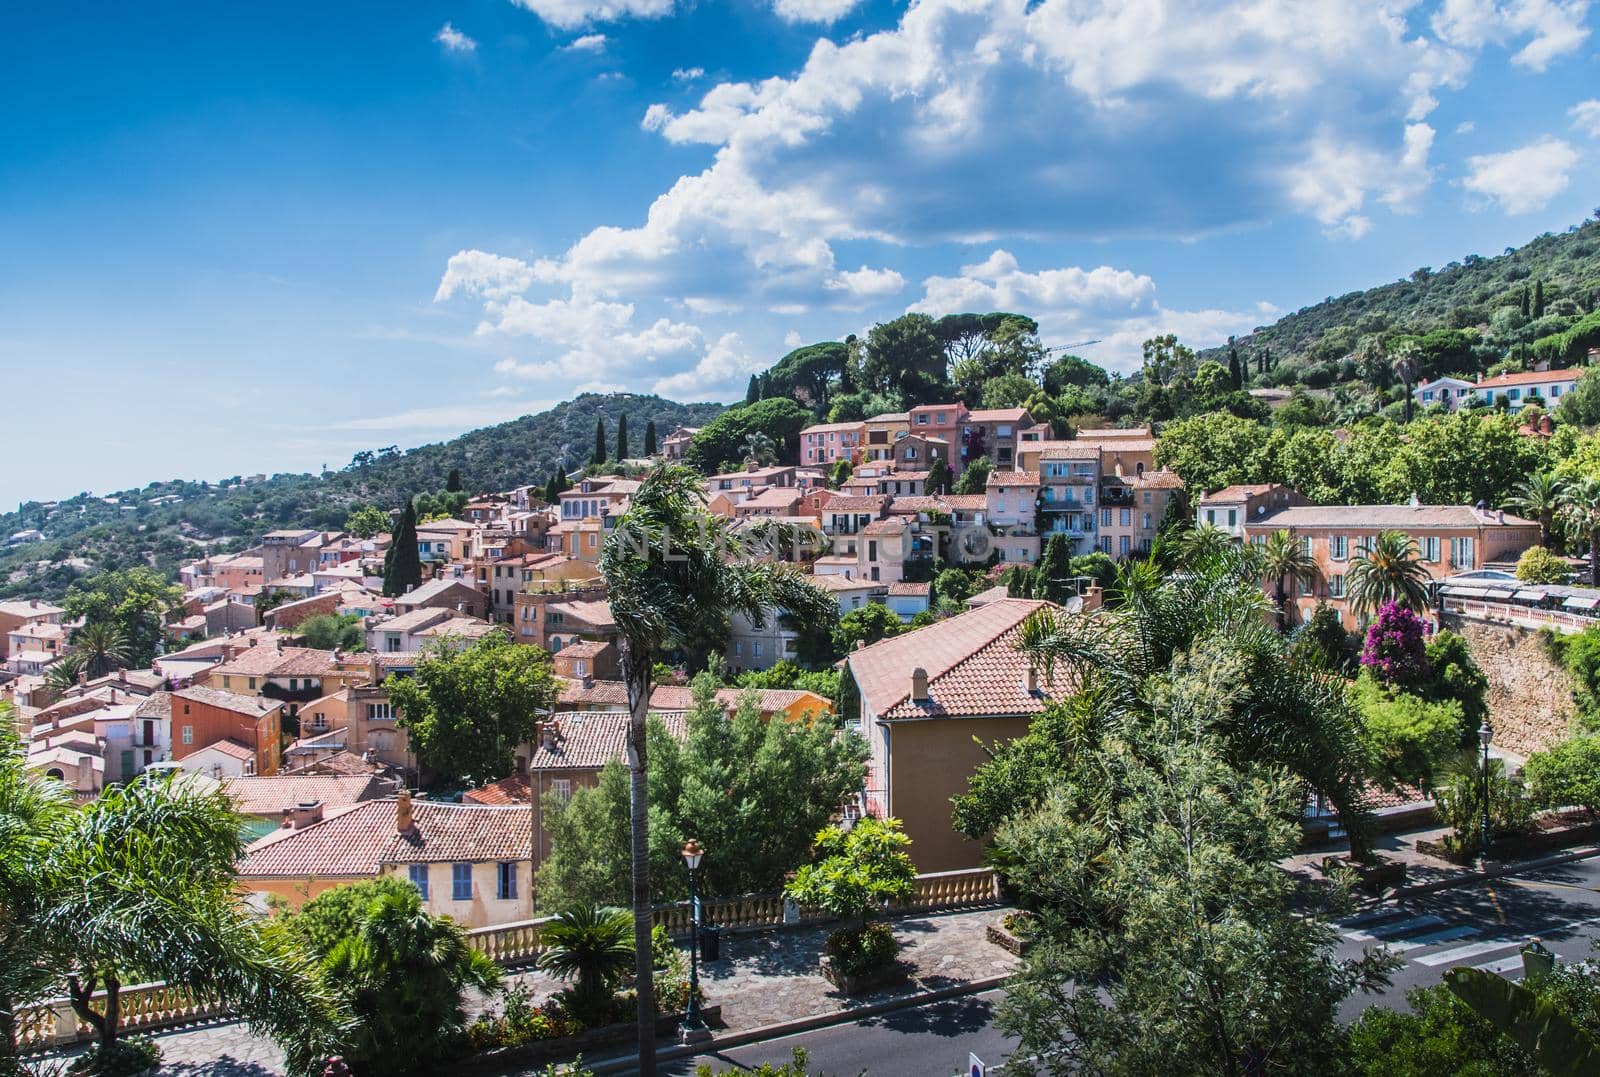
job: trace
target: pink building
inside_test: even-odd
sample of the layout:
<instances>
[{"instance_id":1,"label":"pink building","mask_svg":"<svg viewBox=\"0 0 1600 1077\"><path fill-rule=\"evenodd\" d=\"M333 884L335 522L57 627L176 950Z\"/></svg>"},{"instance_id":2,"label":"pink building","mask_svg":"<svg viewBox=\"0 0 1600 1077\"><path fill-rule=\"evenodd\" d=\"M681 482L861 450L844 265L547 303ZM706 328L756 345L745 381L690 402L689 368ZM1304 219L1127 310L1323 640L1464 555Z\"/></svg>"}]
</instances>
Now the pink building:
<instances>
[{"instance_id":1,"label":"pink building","mask_svg":"<svg viewBox=\"0 0 1600 1077\"><path fill-rule=\"evenodd\" d=\"M801 455L801 465L831 465L839 459L852 460L858 459L863 423L855 422L818 424L804 428L800 433Z\"/></svg>"},{"instance_id":2,"label":"pink building","mask_svg":"<svg viewBox=\"0 0 1600 1077\"><path fill-rule=\"evenodd\" d=\"M926 404L911 409L909 413L910 425L910 435L942 440L947 447L946 464L952 468L953 473L959 470L959 461L950 457L956 455L948 447L960 445L962 427L969 414L967 407L959 402L944 404ZM917 466L925 468L928 462L924 461Z\"/></svg>"}]
</instances>

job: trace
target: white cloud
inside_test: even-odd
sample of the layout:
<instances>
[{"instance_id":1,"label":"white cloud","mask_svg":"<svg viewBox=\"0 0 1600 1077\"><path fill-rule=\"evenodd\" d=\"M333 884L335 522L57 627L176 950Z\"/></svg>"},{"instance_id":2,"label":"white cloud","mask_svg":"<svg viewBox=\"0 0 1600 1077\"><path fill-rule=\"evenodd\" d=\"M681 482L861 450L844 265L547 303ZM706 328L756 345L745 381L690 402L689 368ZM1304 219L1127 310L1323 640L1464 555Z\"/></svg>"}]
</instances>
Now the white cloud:
<instances>
[{"instance_id":1,"label":"white cloud","mask_svg":"<svg viewBox=\"0 0 1600 1077\"><path fill-rule=\"evenodd\" d=\"M434 298L436 302L444 301L459 293L492 299L506 297L526 290L536 282L553 279L554 266L545 260L531 265L521 260L477 250L462 250L449 259Z\"/></svg>"},{"instance_id":2,"label":"white cloud","mask_svg":"<svg viewBox=\"0 0 1600 1077\"><path fill-rule=\"evenodd\" d=\"M790 329L785 335L784 340L784 345L791 350L800 346L803 339L797 330Z\"/></svg>"},{"instance_id":3,"label":"white cloud","mask_svg":"<svg viewBox=\"0 0 1600 1077\"><path fill-rule=\"evenodd\" d=\"M562 47L564 51L579 51L598 52L604 50L608 42L607 35L600 33L591 33L579 37Z\"/></svg>"},{"instance_id":4,"label":"white cloud","mask_svg":"<svg viewBox=\"0 0 1600 1077\"><path fill-rule=\"evenodd\" d=\"M857 0L773 0L773 9L780 19L790 23L810 23L831 24L850 12L856 6Z\"/></svg>"},{"instance_id":5,"label":"white cloud","mask_svg":"<svg viewBox=\"0 0 1600 1077\"><path fill-rule=\"evenodd\" d=\"M1371 194L1394 209L1406 209L1431 181L1432 172L1427 163L1435 131L1425 123L1407 124L1403 134L1403 148L1398 157L1366 146L1343 142L1329 130L1322 131L1313 139L1307 159L1289 170L1289 197L1292 203L1314 215L1330 233L1357 239L1371 229L1371 219L1360 212Z\"/></svg>"},{"instance_id":6,"label":"white cloud","mask_svg":"<svg viewBox=\"0 0 1600 1077\"><path fill-rule=\"evenodd\" d=\"M1578 160L1578 153L1564 140L1546 136L1533 143L1507 152L1473 156L1467 159L1468 174L1461 185L1480 197L1478 206L1493 202L1509 215L1519 215L1539 210L1569 186L1570 172Z\"/></svg>"},{"instance_id":7,"label":"white cloud","mask_svg":"<svg viewBox=\"0 0 1600 1077\"><path fill-rule=\"evenodd\" d=\"M672 13L674 0L512 0L519 6L534 13L558 29L568 30L599 22L613 21L626 18L660 18Z\"/></svg>"},{"instance_id":8,"label":"white cloud","mask_svg":"<svg viewBox=\"0 0 1600 1077\"><path fill-rule=\"evenodd\" d=\"M1017 310L1036 318L1046 341L1092 339L1098 342L1084 353L1115 368L1128 370L1138 366L1141 342L1154 335L1173 331L1193 346L1211 346L1260 324L1272 309L1269 305L1245 312L1217 310L1185 311L1164 309L1157 300L1155 283L1149 276L1107 266L1090 269L1067 267L1030 272L1022 269L1012 253L998 248L985 261L961 267L958 277L932 276L923 281L925 295L908 310L936 316L970 310Z\"/></svg>"},{"instance_id":9,"label":"white cloud","mask_svg":"<svg viewBox=\"0 0 1600 1077\"><path fill-rule=\"evenodd\" d=\"M552 408L558 400L518 400L504 402L449 405L414 409L388 415L355 418L333 424L333 429L374 431L463 430L506 421Z\"/></svg>"},{"instance_id":10,"label":"white cloud","mask_svg":"<svg viewBox=\"0 0 1600 1077\"><path fill-rule=\"evenodd\" d=\"M728 398L743 388L749 376L766 367L766 362L748 355L738 334L730 332L721 336L691 369L657 380L650 390L655 394L680 399L707 399Z\"/></svg>"},{"instance_id":11,"label":"white cloud","mask_svg":"<svg viewBox=\"0 0 1600 1077\"><path fill-rule=\"evenodd\" d=\"M1588 99L1573 106L1567 111L1574 128L1591 138L1600 138L1600 99Z\"/></svg>"},{"instance_id":12,"label":"white cloud","mask_svg":"<svg viewBox=\"0 0 1600 1077\"><path fill-rule=\"evenodd\" d=\"M696 81L704 77L705 69L697 66L686 68L678 68L672 72L671 77L675 82L686 83Z\"/></svg>"},{"instance_id":13,"label":"white cloud","mask_svg":"<svg viewBox=\"0 0 1600 1077\"><path fill-rule=\"evenodd\" d=\"M1466 135L1474 132L1476 127L1475 122L1468 119L1457 124L1453 132L1457 135Z\"/></svg>"},{"instance_id":14,"label":"white cloud","mask_svg":"<svg viewBox=\"0 0 1600 1077\"><path fill-rule=\"evenodd\" d=\"M905 287L905 278L897 271L890 269L874 269L863 265L860 269L853 271L842 271L837 273L824 284L830 290L844 292L856 298L867 299L883 298L897 294Z\"/></svg>"},{"instance_id":15,"label":"white cloud","mask_svg":"<svg viewBox=\"0 0 1600 1077\"><path fill-rule=\"evenodd\" d=\"M1508 0L1500 4L1491 0L1444 0L1432 18L1432 27L1441 40L1450 45L1476 50L1489 45L1504 46L1525 42L1512 57L1512 62L1535 71L1543 71L1554 60L1580 49L1590 32L1585 25L1589 6L1588 0Z\"/></svg>"},{"instance_id":16,"label":"white cloud","mask_svg":"<svg viewBox=\"0 0 1600 1077\"><path fill-rule=\"evenodd\" d=\"M435 36L435 40L443 46L447 51L469 53L475 51L477 44L475 40L453 27L451 23L447 21Z\"/></svg>"}]
</instances>

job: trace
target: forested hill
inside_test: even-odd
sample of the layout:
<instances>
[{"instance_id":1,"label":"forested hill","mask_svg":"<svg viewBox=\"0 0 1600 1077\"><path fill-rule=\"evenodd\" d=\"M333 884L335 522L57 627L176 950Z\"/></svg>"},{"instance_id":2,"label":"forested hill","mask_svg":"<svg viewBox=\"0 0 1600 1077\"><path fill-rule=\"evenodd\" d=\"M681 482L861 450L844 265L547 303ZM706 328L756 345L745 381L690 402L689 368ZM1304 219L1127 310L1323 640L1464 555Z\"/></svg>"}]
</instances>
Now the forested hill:
<instances>
[{"instance_id":1,"label":"forested hill","mask_svg":"<svg viewBox=\"0 0 1600 1077\"><path fill-rule=\"evenodd\" d=\"M1522 348L1531 356L1536 343L1544 339L1553 353L1555 338L1569 331L1582 316L1600 307L1600 220L1591 219L1560 234L1547 233L1493 257L1470 255L1442 267L1418 267L1406 279L1337 297L1301 309L1234 342L1261 384L1324 386L1349 379L1350 371L1339 369L1340 360L1360 351L1363 340L1394 333L1420 335L1439 330L1476 330L1485 344L1482 359L1491 360ZM1269 377L1262 377L1255 360L1277 362ZM1216 348L1201 357L1225 361L1227 348ZM1553 360L1572 358L1551 354Z\"/></svg>"},{"instance_id":2,"label":"forested hill","mask_svg":"<svg viewBox=\"0 0 1600 1077\"><path fill-rule=\"evenodd\" d=\"M718 403L683 404L653 396L626 394L585 394L549 410L406 451L376 447L343 469L320 475L282 473L249 485L235 478L220 484L176 479L105 495L81 494L58 503L30 502L0 517L0 538L28 529L43 531L45 542L0 549L0 597L59 597L75 577L104 569L144 564L171 573L179 561L210 549L233 550L253 544L264 532L281 527L340 528L352 505L369 503L390 509L407 496L444 489L450 470L458 470L464 491L499 490L526 483L543 484L557 467L582 468L593 454L596 420L601 416L612 439L620 416L627 415L632 452L641 453L647 424L653 420L662 439L679 425L700 426L724 410Z\"/></svg>"}]
</instances>

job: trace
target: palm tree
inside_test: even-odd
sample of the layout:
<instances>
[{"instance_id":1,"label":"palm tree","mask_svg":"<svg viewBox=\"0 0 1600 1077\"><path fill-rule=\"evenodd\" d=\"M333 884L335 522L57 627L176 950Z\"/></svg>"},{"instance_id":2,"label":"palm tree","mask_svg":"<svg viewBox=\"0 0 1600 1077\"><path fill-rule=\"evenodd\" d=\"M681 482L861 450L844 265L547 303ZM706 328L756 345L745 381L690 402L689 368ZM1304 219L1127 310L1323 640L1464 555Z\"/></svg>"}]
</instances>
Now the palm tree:
<instances>
[{"instance_id":1,"label":"palm tree","mask_svg":"<svg viewBox=\"0 0 1600 1077\"><path fill-rule=\"evenodd\" d=\"M538 962L540 968L561 978L576 980L571 995L574 1011L581 1015L598 1015L609 1001L620 977L633 963L632 917L627 910L586 904L561 913L541 931L541 942L545 948Z\"/></svg>"},{"instance_id":2,"label":"palm tree","mask_svg":"<svg viewBox=\"0 0 1600 1077\"><path fill-rule=\"evenodd\" d=\"M1404 419L1407 424L1412 420L1413 402L1412 387L1421 370L1421 363L1419 351L1415 343L1408 341L1395 348L1390 367L1402 383L1404 394Z\"/></svg>"},{"instance_id":3,"label":"palm tree","mask_svg":"<svg viewBox=\"0 0 1600 1077\"><path fill-rule=\"evenodd\" d=\"M1416 543L1405 532L1385 530L1372 540L1369 547L1352 558L1347 576L1351 608L1358 616L1371 617L1384 602L1392 602L1418 612L1425 610L1429 603L1427 589L1429 573L1417 555Z\"/></svg>"},{"instance_id":4,"label":"palm tree","mask_svg":"<svg viewBox=\"0 0 1600 1077\"><path fill-rule=\"evenodd\" d=\"M1234 545L1234 539L1227 531L1212 524L1203 524L1184 533L1178 540L1179 558L1184 566L1193 567L1201 565L1216 558Z\"/></svg>"},{"instance_id":5,"label":"palm tree","mask_svg":"<svg viewBox=\"0 0 1600 1077\"><path fill-rule=\"evenodd\" d=\"M124 668L131 663L131 648L126 635L120 627L109 621L90 622L78 629L73 638L75 650L82 662L82 668L91 679L104 676L119 668Z\"/></svg>"},{"instance_id":6,"label":"palm tree","mask_svg":"<svg viewBox=\"0 0 1600 1077\"><path fill-rule=\"evenodd\" d=\"M1560 497L1564 514L1577 530L1588 538L1591 586L1600 587L1600 480L1592 476L1586 476L1566 488Z\"/></svg>"},{"instance_id":7,"label":"palm tree","mask_svg":"<svg viewBox=\"0 0 1600 1077\"><path fill-rule=\"evenodd\" d=\"M1275 581L1275 593L1279 630L1286 631L1288 626L1288 585L1290 580L1307 581L1314 579L1317 572L1317 564L1305 551L1299 539L1286 530L1278 530L1269 536L1264 546L1259 548L1259 562L1266 577Z\"/></svg>"},{"instance_id":8,"label":"palm tree","mask_svg":"<svg viewBox=\"0 0 1600 1077\"><path fill-rule=\"evenodd\" d=\"M1556 514L1562 506L1563 485L1553 472L1543 471L1534 474L1517 486L1508 503L1518 512L1535 519L1539 522L1541 531L1540 545L1552 549L1551 543L1553 536L1552 525Z\"/></svg>"},{"instance_id":9,"label":"palm tree","mask_svg":"<svg viewBox=\"0 0 1600 1077\"><path fill-rule=\"evenodd\" d=\"M777 458L777 451L773 439L762 431L752 431L745 439L742 446L743 457L747 459L753 459L760 465L764 466L774 463Z\"/></svg>"},{"instance_id":10,"label":"palm tree","mask_svg":"<svg viewBox=\"0 0 1600 1077\"><path fill-rule=\"evenodd\" d=\"M58 694L64 692L77 685L80 672L86 667L82 654L70 651L45 668L44 681L47 687Z\"/></svg>"},{"instance_id":11,"label":"palm tree","mask_svg":"<svg viewBox=\"0 0 1600 1077\"><path fill-rule=\"evenodd\" d=\"M837 617L837 604L790 567L770 562L733 560L725 521L707 514L701 476L686 467L657 463L648 474L603 546L598 568L607 581L611 613L617 628L620 664L630 707L628 754L631 784L632 884L640 1072L654 1075L655 1005L652 977L651 938L653 919L649 870L647 719L653 666L657 659L695 639L706 627L739 612L759 626L777 610L809 625L830 626Z\"/></svg>"}]
</instances>

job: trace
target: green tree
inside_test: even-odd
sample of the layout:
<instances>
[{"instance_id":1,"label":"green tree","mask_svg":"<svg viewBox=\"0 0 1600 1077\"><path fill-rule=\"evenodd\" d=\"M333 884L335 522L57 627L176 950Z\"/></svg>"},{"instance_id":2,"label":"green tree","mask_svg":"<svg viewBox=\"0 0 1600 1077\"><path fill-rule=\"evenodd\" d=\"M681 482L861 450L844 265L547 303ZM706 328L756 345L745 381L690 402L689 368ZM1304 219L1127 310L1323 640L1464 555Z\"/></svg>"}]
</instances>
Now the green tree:
<instances>
[{"instance_id":1,"label":"green tree","mask_svg":"<svg viewBox=\"0 0 1600 1077\"><path fill-rule=\"evenodd\" d=\"M407 731L420 763L439 783L475 785L511 774L513 750L534 739L538 719L554 704L558 689L548 654L541 649L515 644L505 632L492 632L458 653L440 642L423 651L413 677L392 679L388 686L398 725Z\"/></svg>"},{"instance_id":2,"label":"green tree","mask_svg":"<svg viewBox=\"0 0 1600 1077\"><path fill-rule=\"evenodd\" d=\"M952 492L959 495L976 494L984 494L992 465L987 455L981 455L967 463L957 478Z\"/></svg>"},{"instance_id":3,"label":"green tree","mask_svg":"<svg viewBox=\"0 0 1600 1077\"><path fill-rule=\"evenodd\" d=\"M1565 515L1570 522L1587 540L1590 569L1590 585L1600 587L1600 478L1585 476L1567 486L1562 495L1562 505Z\"/></svg>"},{"instance_id":4,"label":"green tree","mask_svg":"<svg viewBox=\"0 0 1600 1077\"><path fill-rule=\"evenodd\" d=\"M1411 689L1428 702L1455 702L1461 709L1461 743L1464 748L1477 744L1477 731L1488 718L1488 679L1473 657L1470 646L1464 637L1450 630L1442 630L1432 634L1424 647L1428 674Z\"/></svg>"},{"instance_id":5,"label":"green tree","mask_svg":"<svg viewBox=\"0 0 1600 1077\"><path fill-rule=\"evenodd\" d=\"M1005 374L987 379L983 384L982 395L982 404L984 408L993 409L1011 408L1021 406L1039 387L1032 379L1020 374Z\"/></svg>"},{"instance_id":6,"label":"green tree","mask_svg":"<svg viewBox=\"0 0 1600 1077\"><path fill-rule=\"evenodd\" d=\"M422 570L416 534L417 512L412 500L408 498L403 506L398 524L394 528L385 558L382 589L382 594L387 597L397 597L420 585L422 580Z\"/></svg>"},{"instance_id":7,"label":"green tree","mask_svg":"<svg viewBox=\"0 0 1600 1077\"><path fill-rule=\"evenodd\" d=\"M850 479L853 473L853 467L849 459L841 458L834 462L829 477L829 484L831 489L838 490Z\"/></svg>"},{"instance_id":8,"label":"green tree","mask_svg":"<svg viewBox=\"0 0 1600 1077\"><path fill-rule=\"evenodd\" d=\"M764 399L753 405L731 408L700 428L686 451L685 462L703 474L712 474L727 464L739 464L748 435L759 432L772 440L780 462L793 462L799 459L799 431L812 421L811 412L793 399L781 397Z\"/></svg>"},{"instance_id":9,"label":"green tree","mask_svg":"<svg viewBox=\"0 0 1600 1077\"><path fill-rule=\"evenodd\" d=\"M861 606L851 610L839 617L834 635L836 652L848 653L859 644L871 644L899 634L905 630L904 622L882 601L868 601Z\"/></svg>"},{"instance_id":10,"label":"green tree","mask_svg":"<svg viewBox=\"0 0 1600 1077\"><path fill-rule=\"evenodd\" d=\"M102 572L86 581L72 583L62 604L69 620L83 619L85 627L105 623L118 629L126 646L126 656L128 668L145 668L160 651L167 616L182 600L182 591L146 566Z\"/></svg>"},{"instance_id":11,"label":"green tree","mask_svg":"<svg viewBox=\"0 0 1600 1077\"><path fill-rule=\"evenodd\" d=\"M1541 547L1551 547L1552 525L1555 517L1562 507L1562 482L1552 471L1541 471L1531 475L1518 485L1513 496L1507 503L1511 508L1539 522L1541 535L1540 542Z\"/></svg>"},{"instance_id":12,"label":"green tree","mask_svg":"<svg viewBox=\"0 0 1600 1077\"><path fill-rule=\"evenodd\" d=\"M1348 591L1352 610L1362 617L1372 617L1384 603L1389 602L1420 613L1430 605L1427 590L1428 572L1418 556L1415 542L1403 531L1385 531L1369 541L1369 546L1352 557L1347 575Z\"/></svg>"},{"instance_id":13,"label":"green tree","mask_svg":"<svg viewBox=\"0 0 1600 1077\"><path fill-rule=\"evenodd\" d=\"M326 989L339 995L358 1018L346 1059L357 1074L436 1072L440 1064L465 1051L463 992L469 988L488 992L499 985L502 973L495 964L469 944L462 928L447 917L429 915L415 886L393 876L339 886L319 896L284 922L286 933L299 939L319 959L318 974Z\"/></svg>"},{"instance_id":14,"label":"green tree","mask_svg":"<svg viewBox=\"0 0 1600 1077\"><path fill-rule=\"evenodd\" d=\"M913 313L873 327L868 334L862 373L865 387L877 391L902 393L910 404L930 402L946 382L947 361L943 345L935 332L933 319L924 314Z\"/></svg>"},{"instance_id":15,"label":"green tree","mask_svg":"<svg viewBox=\"0 0 1600 1077\"><path fill-rule=\"evenodd\" d=\"M1309 662L1313 667L1339 674L1352 666L1359 650L1344 627L1340 613L1325 602L1319 601L1307 621L1296 630L1292 644L1292 652L1297 659Z\"/></svg>"},{"instance_id":16,"label":"green tree","mask_svg":"<svg viewBox=\"0 0 1600 1077\"><path fill-rule=\"evenodd\" d=\"M344 529L356 538L365 539L370 538L389 529L391 521L387 513L371 504L362 504L353 506L344 523Z\"/></svg>"},{"instance_id":17,"label":"green tree","mask_svg":"<svg viewBox=\"0 0 1600 1077\"><path fill-rule=\"evenodd\" d=\"M1564 584L1569 579L1571 572L1566 562L1543 546L1531 546L1519 556L1515 569L1515 577L1522 582L1536 584Z\"/></svg>"},{"instance_id":18,"label":"green tree","mask_svg":"<svg viewBox=\"0 0 1600 1077\"><path fill-rule=\"evenodd\" d=\"M127 668L132 660L132 648L121 627L110 620L85 624L73 634L74 653L80 658L79 668L91 678L100 678L120 668Z\"/></svg>"},{"instance_id":19,"label":"green tree","mask_svg":"<svg viewBox=\"0 0 1600 1077\"><path fill-rule=\"evenodd\" d=\"M740 448L743 459L753 460L760 466L768 466L776 462L778 453L772 438L762 431L751 431L746 437Z\"/></svg>"},{"instance_id":20,"label":"green tree","mask_svg":"<svg viewBox=\"0 0 1600 1077\"><path fill-rule=\"evenodd\" d=\"M821 909L847 922L847 929L859 930L889 902L908 900L915 888L916 869L907 850L912 840L904 834L899 820L865 817L848 829L833 824L817 831L813 844L813 862L800 867L784 890L787 897L803 906Z\"/></svg>"},{"instance_id":21,"label":"green tree","mask_svg":"<svg viewBox=\"0 0 1600 1077\"><path fill-rule=\"evenodd\" d=\"M654 457L657 452L657 435L655 421L652 419L647 421L644 438L644 444L643 451L646 458Z\"/></svg>"},{"instance_id":22,"label":"green tree","mask_svg":"<svg viewBox=\"0 0 1600 1077\"><path fill-rule=\"evenodd\" d=\"M453 468L448 471L446 482L445 491L453 493L462 491L462 482L460 473L458 469Z\"/></svg>"},{"instance_id":23,"label":"green tree","mask_svg":"<svg viewBox=\"0 0 1600 1077\"><path fill-rule=\"evenodd\" d=\"M338 615L325 614L308 618L295 628L303 646L321 650L360 651L366 646L362 618L353 614Z\"/></svg>"},{"instance_id":24,"label":"green tree","mask_svg":"<svg viewBox=\"0 0 1600 1077\"><path fill-rule=\"evenodd\" d=\"M1350 687L1351 701L1361 715L1367 747L1374 761L1376 777L1389 788L1430 788L1435 778L1456 755L1460 745L1462 716L1460 704L1454 701L1428 702L1407 692L1385 687L1365 671Z\"/></svg>"},{"instance_id":25,"label":"green tree","mask_svg":"<svg viewBox=\"0 0 1600 1077\"><path fill-rule=\"evenodd\" d=\"M729 547L724 520L707 515L700 478L689 469L662 464L652 469L606 540L598 565L608 584L611 610L617 629L621 669L629 701L631 781L630 844L637 975L638 1039L641 1071L649 1077L654 1073L655 1006L650 961L650 931L653 921L649 867L649 748L646 731L652 672L657 660L690 638L709 621L741 613L758 626L781 610L802 621L829 623L837 614L837 605L790 568L767 562L729 562L723 555ZM793 400L771 401L794 406Z\"/></svg>"},{"instance_id":26,"label":"green tree","mask_svg":"<svg viewBox=\"0 0 1600 1077\"><path fill-rule=\"evenodd\" d=\"M1053 396L1060 395L1066 388L1073 387L1087 389L1108 387L1111 383L1110 377L1104 369L1077 356L1068 354L1059 356L1049 362L1043 369L1041 377L1044 390Z\"/></svg>"},{"instance_id":27,"label":"green tree","mask_svg":"<svg viewBox=\"0 0 1600 1077\"><path fill-rule=\"evenodd\" d=\"M590 461L591 465L602 464L607 458L607 442L603 415L597 416L594 440L594 447Z\"/></svg>"},{"instance_id":28,"label":"green tree","mask_svg":"<svg viewBox=\"0 0 1600 1077\"><path fill-rule=\"evenodd\" d=\"M1190 567L1202 566L1228 555L1237 548L1236 542L1226 530L1208 523L1185 531L1177 541L1176 551L1183 564Z\"/></svg>"},{"instance_id":29,"label":"green tree","mask_svg":"<svg viewBox=\"0 0 1600 1077\"><path fill-rule=\"evenodd\" d=\"M925 486L926 492L931 495L942 494L949 491L951 484L951 470L943 454L934 453L932 457Z\"/></svg>"},{"instance_id":30,"label":"green tree","mask_svg":"<svg viewBox=\"0 0 1600 1077\"><path fill-rule=\"evenodd\" d=\"M1260 562L1264 575L1274 583L1275 601L1280 632L1289 628L1289 589L1291 582L1312 582L1317 575L1317 565L1296 536L1286 530L1278 530L1269 536L1266 543L1260 549Z\"/></svg>"},{"instance_id":31,"label":"green tree","mask_svg":"<svg viewBox=\"0 0 1600 1077\"><path fill-rule=\"evenodd\" d=\"M616 459L620 461L630 459L627 415L624 413L618 417L616 436Z\"/></svg>"},{"instance_id":32,"label":"green tree","mask_svg":"<svg viewBox=\"0 0 1600 1077\"><path fill-rule=\"evenodd\" d=\"M1157 443L1156 463L1176 471L1190 491L1212 492L1233 484L1270 481L1271 471L1268 453L1272 440L1260 423L1222 412L1173 421L1163 428Z\"/></svg>"},{"instance_id":33,"label":"green tree","mask_svg":"<svg viewBox=\"0 0 1600 1077\"><path fill-rule=\"evenodd\" d=\"M1530 786L1530 794L1535 804L1542 808L1581 807L1592 813L1600 813L1600 736L1590 734L1575 736L1546 750L1531 754L1525 765L1525 774Z\"/></svg>"},{"instance_id":34,"label":"green tree","mask_svg":"<svg viewBox=\"0 0 1600 1077\"><path fill-rule=\"evenodd\" d=\"M593 1023L607 1012L622 976L634 965L634 945L631 916L627 909L581 904L556 914L554 921L542 928L540 936L544 949L539 958L539 968L564 980L571 979L575 984L562 995L570 1010L586 1023Z\"/></svg>"}]
</instances>

